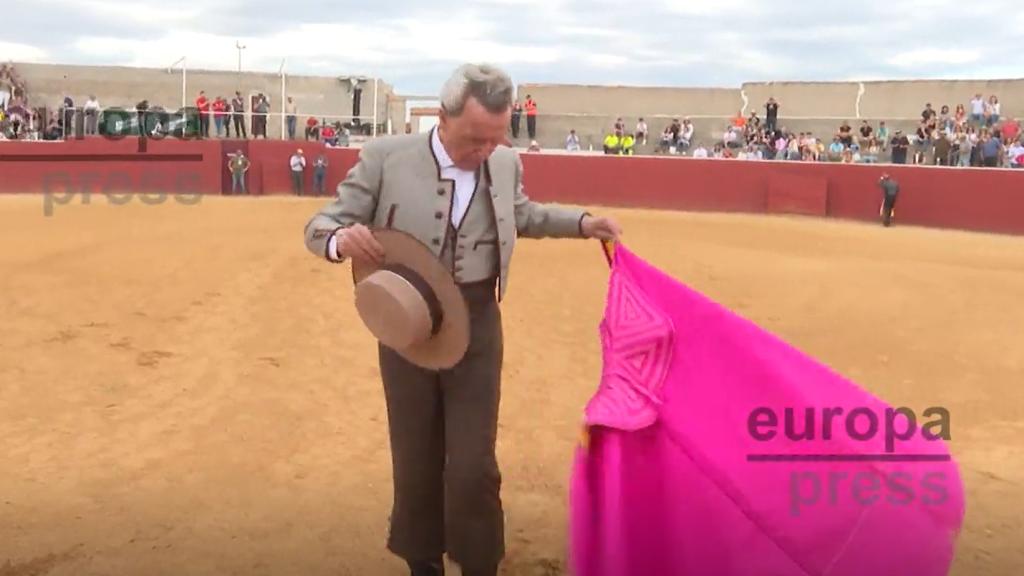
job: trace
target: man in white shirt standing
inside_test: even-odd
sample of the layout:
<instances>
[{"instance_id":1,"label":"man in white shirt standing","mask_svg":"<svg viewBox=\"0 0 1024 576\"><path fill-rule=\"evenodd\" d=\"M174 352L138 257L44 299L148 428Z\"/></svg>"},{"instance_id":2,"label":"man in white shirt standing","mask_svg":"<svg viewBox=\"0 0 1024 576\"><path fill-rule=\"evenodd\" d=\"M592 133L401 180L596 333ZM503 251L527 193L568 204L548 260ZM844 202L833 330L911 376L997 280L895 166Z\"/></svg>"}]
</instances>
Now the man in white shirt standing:
<instances>
[{"instance_id":1,"label":"man in white shirt standing","mask_svg":"<svg viewBox=\"0 0 1024 576\"><path fill-rule=\"evenodd\" d=\"M97 135L97 127L100 108L98 101L94 95L90 95L83 109L85 117L85 135Z\"/></svg>"},{"instance_id":2,"label":"man in white shirt standing","mask_svg":"<svg viewBox=\"0 0 1024 576\"><path fill-rule=\"evenodd\" d=\"M970 103L971 109L970 122L977 127L980 127L984 122L985 101L981 93L977 93Z\"/></svg>"},{"instance_id":3,"label":"man in white shirt standing","mask_svg":"<svg viewBox=\"0 0 1024 576\"><path fill-rule=\"evenodd\" d=\"M293 186L293 190L298 196L303 196L303 188L304 172L306 165L306 160L300 147L290 158L290 164Z\"/></svg>"},{"instance_id":4,"label":"man in white shirt standing","mask_svg":"<svg viewBox=\"0 0 1024 576\"><path fill-rule=\"evenodd\" d=\"M692 157L695 158L708 158L708 152L706 148L700 143L698 143L697 147L694 151Z\"/></svg>"}]
</instances>

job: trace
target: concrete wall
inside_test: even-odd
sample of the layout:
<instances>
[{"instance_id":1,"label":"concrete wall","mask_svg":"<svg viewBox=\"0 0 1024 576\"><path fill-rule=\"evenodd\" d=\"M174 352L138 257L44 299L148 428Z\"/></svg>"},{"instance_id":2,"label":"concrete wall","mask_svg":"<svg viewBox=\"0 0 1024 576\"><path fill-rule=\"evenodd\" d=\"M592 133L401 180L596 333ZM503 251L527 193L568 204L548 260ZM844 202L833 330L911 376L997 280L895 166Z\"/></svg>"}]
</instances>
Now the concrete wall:
<instances>
[{"instance_id":1,"label":"concrete wall","mask_svg":"<svg viewBox=\"0 0 1024 576\"><path fill-rule=\"evenodd\" d=\"M522 84L517 87L517 95L522 102L530 94L538 104L537 140L545 147L562 147L570 129L576 129L584 149L592 147L599 151L605 133L609 131L618 117L622 117L628 129L633 130L640 117L645 118L651 132L656 135L675 118L686 116L719 116L725 118L735 114L742 106L739 89L719 88L679 88L657 87L532 84ZM694 118L696 133L709 136L721 122ZM524 116L521 125L520 138L514 143L525 146L529 144ZM654 148L655 142L649 142L648 151Z\"/></svg>"},{"instance_id":2,"label":"concrete wall","mask_svg":"<svg viewBox=\"0 0 1024 576\"><path fill-rule=\"evenodd\" d=\"M82 66L24 63L14 63L20 76L25 81L30 105L54 108L60 105L66 92L70 94L76 106L83 105L90 94L95 95L102 106L130 108L145 98L151 106L161 106L169 110L179 110L182 104L182 77L180 69L173 70L110 66ZM252 111L248 96L264 93L270 101L272 115L268 122L268 138L280 138L282 134L280 116L283 111L281 76L271 73L245 72L240 75L229 71L187 70L186 103L192 107L201 89L211 101L218 95L230 99L238 89L247 99L247 113ZM308 116L351 116L353 97L347 82L343 83L336 77L285 75L286 96L291 95L298 106L299 119L298 138L302 138L302 125ZM388 116L389 94L393 94L393 87L379 80L377 120L383 126ZM373 116L373 78L363 88L360 116ZM404 127L404 103L391 103L398 106Z\"/></svg>"},{"instance_id":3,"label":"concrete wall","mask_svg":"<svg viewBox=\"0 0 1024 576\"><path fill-rule=\"evenodd\" d=\"M731 117L746 105L746 115L755 109L763 119L765 102L772 96L780 103L780 125L794 132L810 131L820 138L831 138L845 119L856 129L864 118L876 128L880 120L885 120L891 130L914 131L925 103L930 102L937 111L946 103L953 112L957 103L967 105L974 94L996 95L1000 98L1003 118L1024 117L1024 80L930 81L836 82L793 82L745 83L739 89L596 86L580 85L522 84L517 89L520 99L531 93L538 104L537 140L546 148L561 148L570 129L576 129L584 148L600 149L603 138L611 129L617 117L622 117L628 129L633 131L640 116L645 118L652 135L656 137L672 118L689 116L694 121L696 137L707 145L718 142ZM525 146L529 144L524 117L517 145ZM651 153L656 145L656 141L638 149L638 153Z\"/></svg>"}]
</instances>

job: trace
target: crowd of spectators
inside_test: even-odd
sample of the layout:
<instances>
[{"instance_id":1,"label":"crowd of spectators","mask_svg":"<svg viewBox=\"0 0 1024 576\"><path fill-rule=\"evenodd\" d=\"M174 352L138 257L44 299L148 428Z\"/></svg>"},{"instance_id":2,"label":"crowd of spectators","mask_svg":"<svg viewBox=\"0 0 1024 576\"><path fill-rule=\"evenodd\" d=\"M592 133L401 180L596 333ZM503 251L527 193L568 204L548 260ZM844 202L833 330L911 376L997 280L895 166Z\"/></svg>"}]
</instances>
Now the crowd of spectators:
<instances>
[{"instance_id":1,"label":"crowd of spectators","mask_svg":"<svg viewBox=\"0 0 1024 576\"><path fill-rule=\"evenodd\" d=\"M188 121L178 110L167 110L144 99L130 108L112 107L104 108L95 95L89 95L84 104L77 108L73 96L66 93L57 109L29 106L29 91L12 63L0 63L0 140L60 140L74 137L145 132L150 137L181 135ZM194 129L190 134L199 138L267 139L271 106L269 97L261 92L253 98L251 115L246 123L246 99L236 90L231 100L219 94L211 100L204 90L200 90L191 109ZM341 122L309 117L306 124L305 140L320 141L330 146L349 146L350 129ZM288 97L285 105L286 139L295 140L299 110L292 97Z\"/></svg>"},{"instance_id":2,"label":"crowd of spectators","mask_svg":"<svg viewBox=\"0 0 1024 576\"><path fill-rule=\"evenodd\" d=\"M1002 117L998 98L994 94L987 98L978 93L967 105L957 104L953 113L947 104L936 112L930 103L926 104L917 130L909 135L898 129L891 131L883 119L876 124L864 119L856 129L846 120L831 134L817 135L810 131L795 133L779 123L779 104L773 97L765 102L763 120L755 109L746 117L740 110L723 129L721 139L710 142L710 147L695 137L695 127L689 118L673 119L662 131L654 152L703 158L851 163L880 163L988 167L1024 168L1024 141L1019 120ZM639 118L635 130L628 131L622 118L618 118L603 140L604 154L635 155L637 146L646 145L649 132L644 118ZM566 150L579 150L579 138L573 129L566 141Z\"/></svg>"}]
</instances>

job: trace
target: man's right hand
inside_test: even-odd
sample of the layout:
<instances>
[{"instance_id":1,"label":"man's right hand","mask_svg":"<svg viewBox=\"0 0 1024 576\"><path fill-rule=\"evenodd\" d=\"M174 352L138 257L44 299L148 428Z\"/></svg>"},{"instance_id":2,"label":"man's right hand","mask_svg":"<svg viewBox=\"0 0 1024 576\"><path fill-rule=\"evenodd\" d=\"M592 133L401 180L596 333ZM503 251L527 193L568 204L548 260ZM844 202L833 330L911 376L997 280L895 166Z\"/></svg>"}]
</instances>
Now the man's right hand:
<instances>
[{"instance_id":1,"label":"man's right hand","mask_svg":"<svg viewBox=\"0 0 1024 576\"><path fill-rule=\"evenodd\" d=\"M355 224L349 227L339 230L336 234L338 255L342 257L379 265L383 262L385 255L384 249L367 227L361 224Z\"/></svg>"}]
</instances>

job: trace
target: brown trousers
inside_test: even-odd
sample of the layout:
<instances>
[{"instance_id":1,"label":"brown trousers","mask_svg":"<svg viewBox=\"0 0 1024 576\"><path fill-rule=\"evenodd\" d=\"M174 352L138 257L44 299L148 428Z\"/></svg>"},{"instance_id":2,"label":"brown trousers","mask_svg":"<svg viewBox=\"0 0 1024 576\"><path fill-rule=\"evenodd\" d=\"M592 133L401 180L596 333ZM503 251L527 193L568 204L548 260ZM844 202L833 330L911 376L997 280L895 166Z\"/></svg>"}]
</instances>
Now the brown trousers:
<instances>
[{"instance_id":1,"label":"brown trousers","mask_svg":"<svg viewBox=\"0 0 1024 576\"><path fill-rule=\"evenodd\" d=\"M460 363L450 370L430 371L411 364L389 348L380 345L380 365L386 400L393 468L394 496L388 547L393 553L409 561L439 559L445 552L468 573L493 574L504 554L504 517L500 494L501 477L495 453L503 348L501 317L492 281L462 287L471 314L471 338L468 351Z\"/></svg>"}]
</instances>

